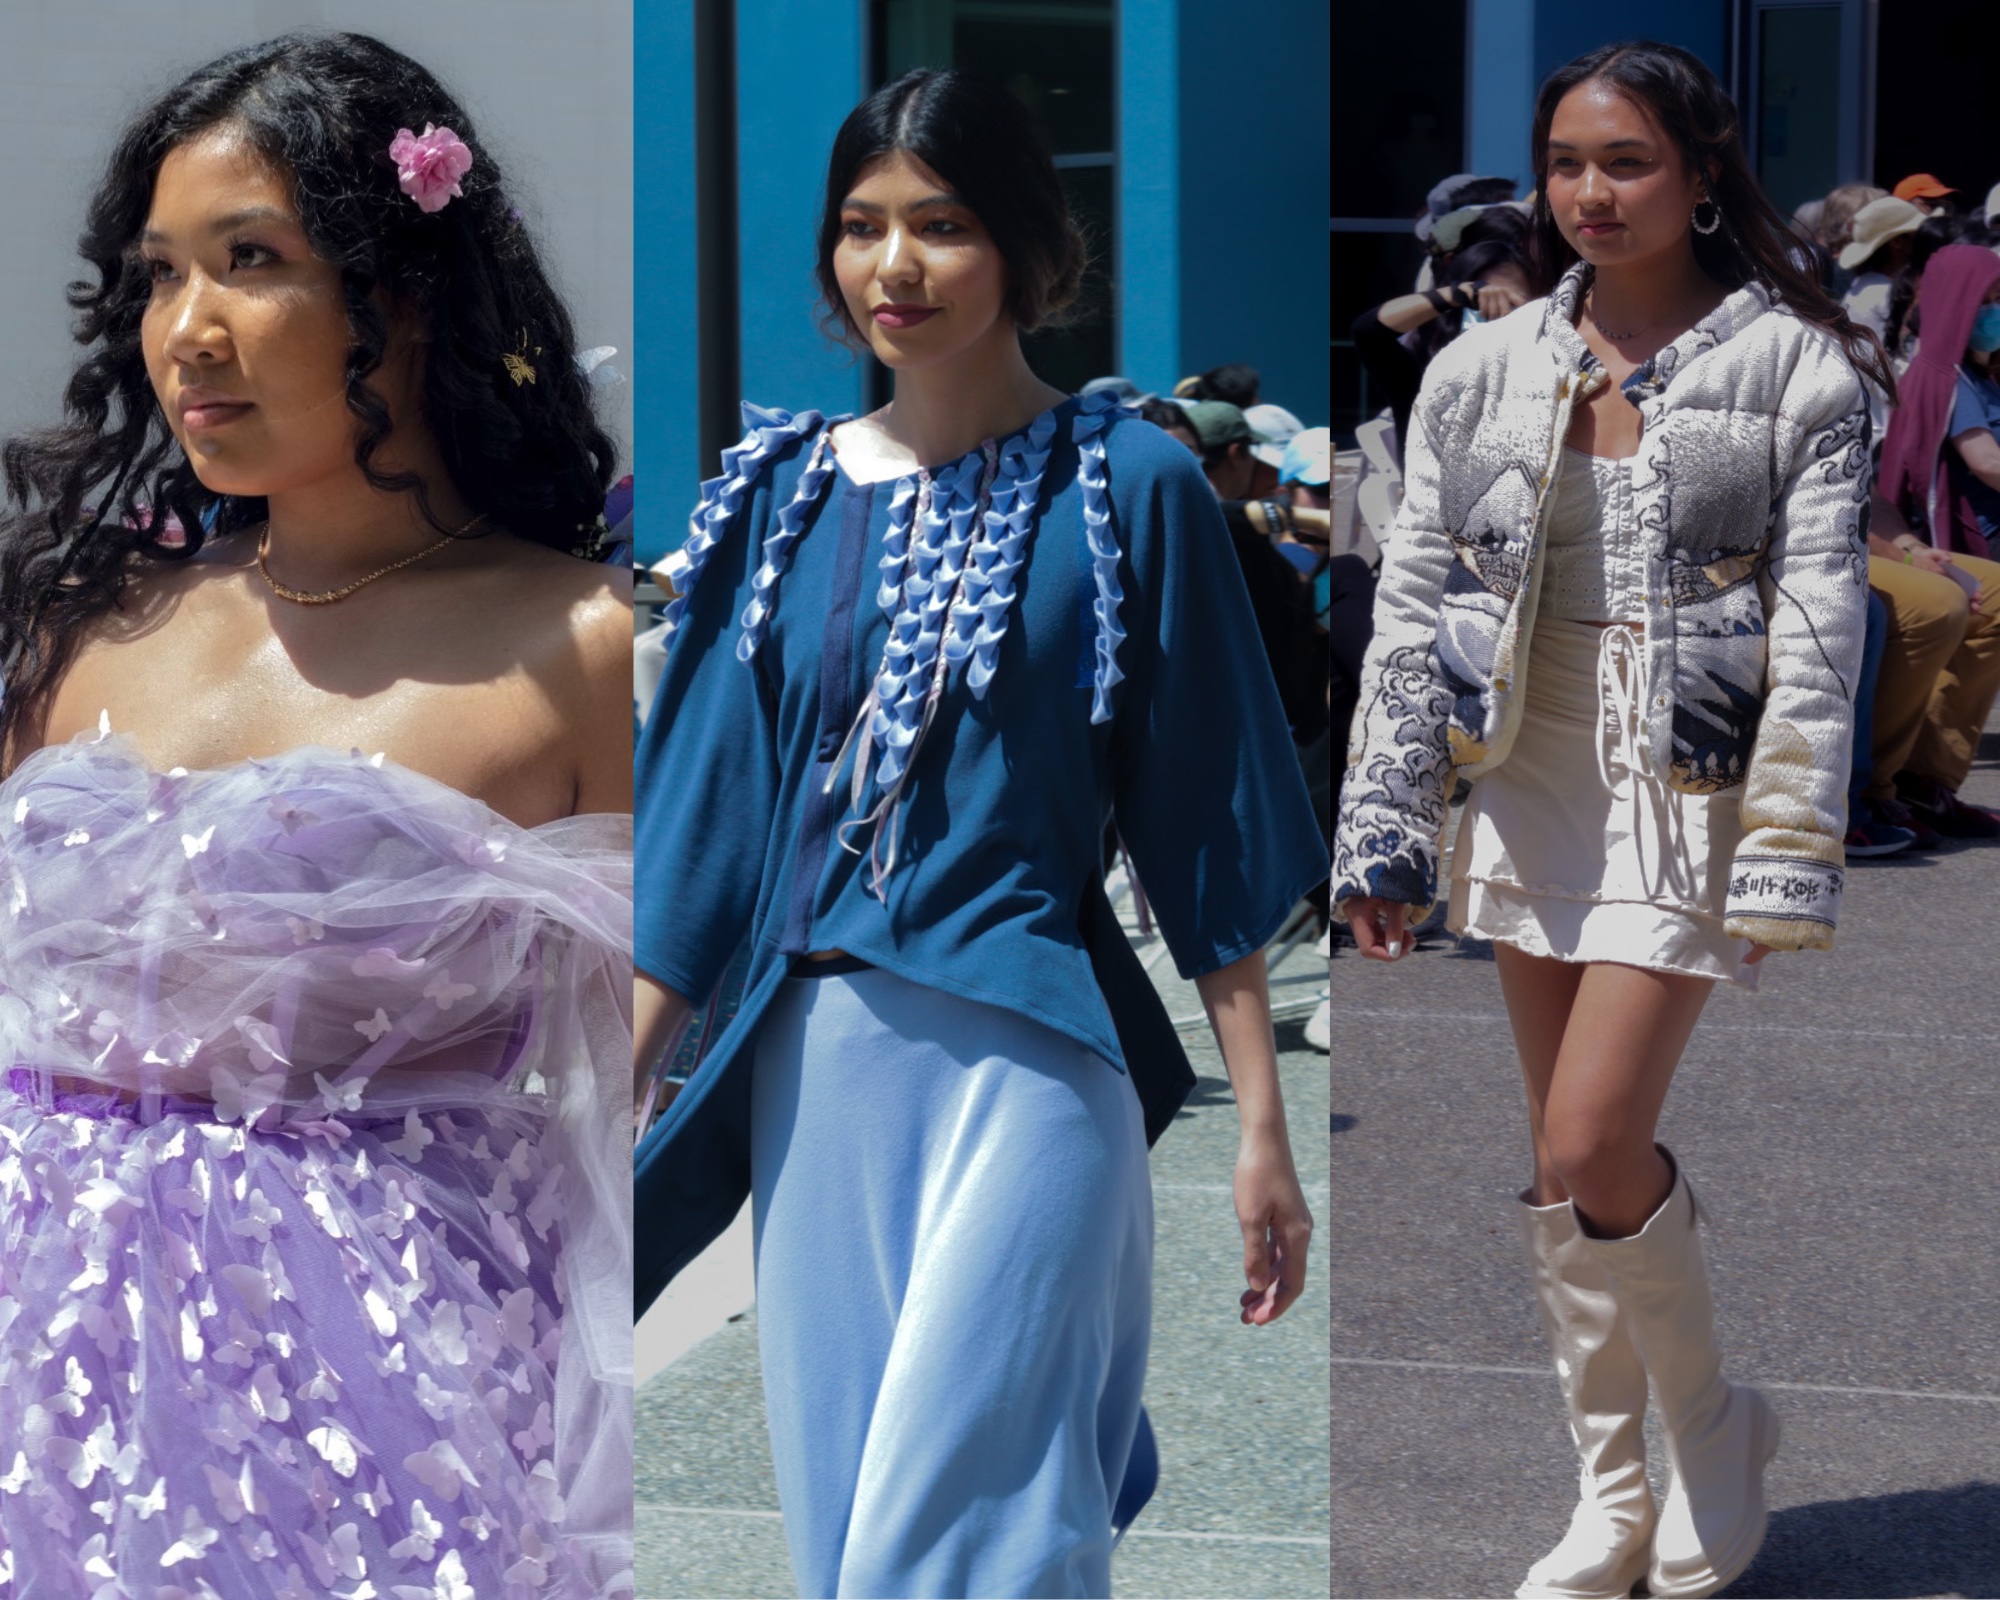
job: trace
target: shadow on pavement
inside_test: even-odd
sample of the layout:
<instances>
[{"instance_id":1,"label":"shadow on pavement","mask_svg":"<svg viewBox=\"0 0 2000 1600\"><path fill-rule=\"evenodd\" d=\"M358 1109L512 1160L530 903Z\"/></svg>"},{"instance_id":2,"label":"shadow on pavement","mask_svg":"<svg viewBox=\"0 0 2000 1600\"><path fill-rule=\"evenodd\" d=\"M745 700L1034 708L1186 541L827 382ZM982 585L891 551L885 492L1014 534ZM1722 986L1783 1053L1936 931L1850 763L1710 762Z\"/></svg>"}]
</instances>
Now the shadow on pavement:
<instances>
[{"instance_id":1,"label":"shadow on pavement","mask_svg":"<svg viewBox=\"0 0 2000 1600\"><path fill-rule=\"evenodd\" d=\"M2000 1483L1974 1482L1947 1488L1810 1504L1773 1512L1765 1543L1748 1572L1722 1593L1729 1597L2000 1596Z\"/></svg>"},{"instance_id":2,"label":"shadow on pavement","mask_svg":"<svg viewBox=\"0 0 2000 1600\"><path fill-rule=\"evenodd\" d=\"M1196 1111L1205 1107L1229 1105L1234 1103L1233 1092L1227 1077L1198 1076L1195 1084L1182 1108L1176 1113L1176 1120L1183 1120L1192 1116Z\"/></svg>"}]
</instances>

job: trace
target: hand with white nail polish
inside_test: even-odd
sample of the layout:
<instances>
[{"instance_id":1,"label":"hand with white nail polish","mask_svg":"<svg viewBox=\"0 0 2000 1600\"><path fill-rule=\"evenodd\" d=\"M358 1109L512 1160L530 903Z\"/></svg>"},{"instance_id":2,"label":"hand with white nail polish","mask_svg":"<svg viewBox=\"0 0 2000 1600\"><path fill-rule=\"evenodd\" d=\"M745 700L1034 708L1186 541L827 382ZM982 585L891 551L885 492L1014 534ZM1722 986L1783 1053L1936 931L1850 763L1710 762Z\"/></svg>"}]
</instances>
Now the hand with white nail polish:
<instances>
[{"instance_id":1,"label":"hand with white nail polish","mask_svg":"<svg viewBox=\"0 0 2000 1600\"><path fill-rule=\"evenodd\" d=\"M1407 945L1406 924L1410 908L1406 904L1374 897L1356 897L1343 902L1340 908L1349 921L1356 943L1365 958L1383 961L1394 961L1401 958Z\"/></svg>"}]
</instances>

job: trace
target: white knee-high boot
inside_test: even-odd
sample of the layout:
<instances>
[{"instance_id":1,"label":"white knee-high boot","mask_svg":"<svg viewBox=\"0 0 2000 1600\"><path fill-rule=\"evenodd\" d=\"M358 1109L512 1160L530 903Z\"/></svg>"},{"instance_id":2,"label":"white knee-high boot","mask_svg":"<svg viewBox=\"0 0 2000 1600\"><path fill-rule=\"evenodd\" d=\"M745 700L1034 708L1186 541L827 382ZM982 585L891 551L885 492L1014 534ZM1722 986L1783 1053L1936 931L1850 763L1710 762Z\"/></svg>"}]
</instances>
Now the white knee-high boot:
<instances>
[{"instance_id":1,"label":"white knee-high boot","mask_svg":"<svg viewBox=\"0 0 2000 1600\"><path fill-rule=\"evenodd\" d=\"M1648 1586L1657 1597L1708 1596L1730 1583L1749 1565L1764 1537L1768 1519L1762 1474L1778 1449L1780 1429L1775 1411L1757 1389L1724 1380L1693 1196L1676 1164L1670 1195L1636 1235L1617 1240L1585 1240L1610 1275L1648 1369L1667 1439L1672 1469L1670 1488L1654 1539Z\"/></svg>"},{"instance_id":2,"label":"white knee-high boot","mask_svg":"<svg viewBox=\"0 0 2000 1600\"><path fill-rule=\"evenodd\" d=\"M1647 1373L1610 1279L1579 1230L1570 1202L1536 1208L1524 1191L1518 1215L1533 1271L1536 1293L1581 1462L1579 1501L1563 1540L1532 1567L1516 1593L1520 1600L1614 1600L1627 1595L1648 1568L1657 1514L1645 1471L1644 1418L1647 1401Z\"/></svg>"}]
</instances>

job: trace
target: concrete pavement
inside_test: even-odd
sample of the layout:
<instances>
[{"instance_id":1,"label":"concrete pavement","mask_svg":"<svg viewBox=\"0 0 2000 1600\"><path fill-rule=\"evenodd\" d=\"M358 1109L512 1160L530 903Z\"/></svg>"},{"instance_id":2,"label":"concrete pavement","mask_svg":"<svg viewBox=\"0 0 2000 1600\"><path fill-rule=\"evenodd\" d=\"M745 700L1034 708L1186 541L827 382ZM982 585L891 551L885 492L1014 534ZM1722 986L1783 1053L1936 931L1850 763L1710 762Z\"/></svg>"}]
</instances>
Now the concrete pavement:
<instances>
[{"instance_id":1,"label":"concrete pavement","mask_svg":"<svg viewBox=\"0 0 2000 1600\"><path fill-rule=\"evenodd\" d=\"M1730 1596L2000 1596L2000 1087L1999 845L1969 845L1852 868L1835 951L1768 958L1763 992L1716 991L1677 1076L1662 1123L1710 1215L1707 1245L1728 1372L1766 1386L1784 1422L1784 1446L1767 1480L1774 1510L1767 1544ZM1522 1094L1489 948L1446 945L1386 968L1341 949L1333 964L1333 1198L1320 1231L1332 1262L1332 1594L1336 1596L1509 1596L1529 1565L1561 1536L1575 1492L1576 1468L1510 1211L1529 1173ZM2000 807L2000 732L1989 731L1966 797Z\"/></svg>"},{"instance_id":2,"label":"concrete pavement","mask_svg":"<svg viewBox=\"0 0 2000 1600\"><path fill-rule=\"evenodd\" d=\"M1318 1597L1327 1593L1326 1296L1323 1262L1315 1259L1307 1293L1279 1324L1253 1330L1237 1323L1241 1244L1229 1197L1237 1123L1223 1068L1204 1022L1182 1030L1201 1081L1185 1112L1152 1153L1156 1219L1154 1326L1146 1399L1162 1452L1162 1486L1114 1557L1113 1582L1119 1596ZM641 1375L672 1351L676 1357L638 1390L636 1518L638 1593L649 1600L699 1596L788 1596L794 1592L772 1477L757 1364L754 1309L733 1309L742 1272L723 1252L705 1268L717 1286L710 1305L682 1304L641 1330ZM1295 1013L1278 1024L1281 1069L1297 1159L1316 1218L1327 1208L1326 1057L1303 1046L1302 1028L1327 970L1308 941L1273 971L1273 1003ZM1175 1017L1199 1017L1199 996L1163 961L1155 970L1163 997Z\"/></svg>"}]
</instances>

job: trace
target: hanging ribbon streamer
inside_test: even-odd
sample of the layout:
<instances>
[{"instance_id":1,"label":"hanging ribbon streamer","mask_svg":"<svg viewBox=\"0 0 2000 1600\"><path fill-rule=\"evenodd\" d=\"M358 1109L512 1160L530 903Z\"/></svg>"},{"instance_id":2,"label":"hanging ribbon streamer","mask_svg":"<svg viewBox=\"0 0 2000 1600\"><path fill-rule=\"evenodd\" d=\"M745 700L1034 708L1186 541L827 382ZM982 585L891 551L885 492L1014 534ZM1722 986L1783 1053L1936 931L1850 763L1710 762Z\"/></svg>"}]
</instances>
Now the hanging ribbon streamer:
<instances>
[{"instance_id":1,"label":"hanging ribbon streamer","mask_svg":"<svg viewBox=\"0 0 2000 1600\"><path fill-rule=\"evenodd\" d=\"M889 637L871 687L825 780L826 793L847 773L851 814L838 827L842 847L859 856L868 834L869 892L882 900L899 855L903 807L911 768L957 667L974 697L983 699L991 684L1040 509L1042 481L1058 426L1051 410L999 446L990 440L948 467L899 482L892 497L876 601L889 621ZM1116 655L1125 635L1117 614L1123 598L1117 570L1121 556L1110 499L1104 437L1113 418L1127 413L1110 394L1083 399L1072 422L1086 541L1092 564L1095 624L1092 723L1109 721L1112 688L1123 678Z\"/></svg>"},{"instance_id":2,"label":"hanging ribbon streamer","mask_svg":"<svg viewBox=\"0 0 2000 1600\"><path fill-rule=\"evenodd\" d=\"M911 542L903 580L897 591L882 663L847 741L854 749L849 804L859 812L867 792L870 759L880 750L873 776L877 792L875 805L843 822L838 832L844 849L861 854L855 835L869 829L869 891L882 900L898 857L904 792L912 763L935 717L952 665L943 648L945 627L964 589L975 529L990 503L1001 453L991 440L935 476L919 473ZM838 777L847 747L828 776L829 791ZM886 582L879 599L891 598Z\"/></svg>"},{"instance_id":3,"label":"hanging ribbon streamer","mask_svg":"<svg viewBox=\"0 0 2000 1600\"><path fill-rule=\"evenodd\" d=\"M820 412L810 410L797 414L760 408L746 402L740 408L747 432L739 444L723 451L721 475L703 482L686 541L659 565L676 596L664 610L664 638L669 643L680 625L699 577L730 524L746 503L757 477L772 457L795 441L808 437L823 422Z\"/></svg>"},{"instance_id":4,"label":"hanging ribbon streamer","mask_svg":"<svg viewBox=\"0 0 2000 1600\"><path fill-rule=\"evenodd\" d=\"M952 666L964 662L966 683L975 697L983 699L997 666L998 650L1016 594L1016 579L1025 559L1038 505L1041 481L1057 426L1054 412L1044 412L1002 448L998 477L969 555L962 591L952 610L943 652Z\"/></svg>"},{"instance_id":5,"label":"hanging ribbon streamer","mask_svg":"<svg viewBox=\"0 0 2000 1600\"><path fill-rule=\"evenodd\" d=\"M736 647L738 659L748 664L764 642L775 603L778 583L790 561L792 550L803 531L805 519L818 500L834 470L830 451L831 423L819 435L790 501L784 506L764 539L759 567L752 580L753 595L742 616L742 632Z\"/></svg>"},{"instance_id":6,"label":"hanging ribbon streamer","mask_svg":"<svg viewBox=\"0 0 2000 1600\"><path fill-rule=\"evenodd\" d=\"M1112 719L1111 690L1125 677L1117 662L1118 649L1126 636L1117 614L1124 598L1118 575L1120 553L1109 490L1104 435L1114 417L1124 412L1114 396L1103 392L1085 399L1071 430L1079 452L1078 482L1082 493L1084 534L1091 559L1096 595L1092 608L1097 623L1091 724L1107 723Z\"/></svg>"}]
</instances>

